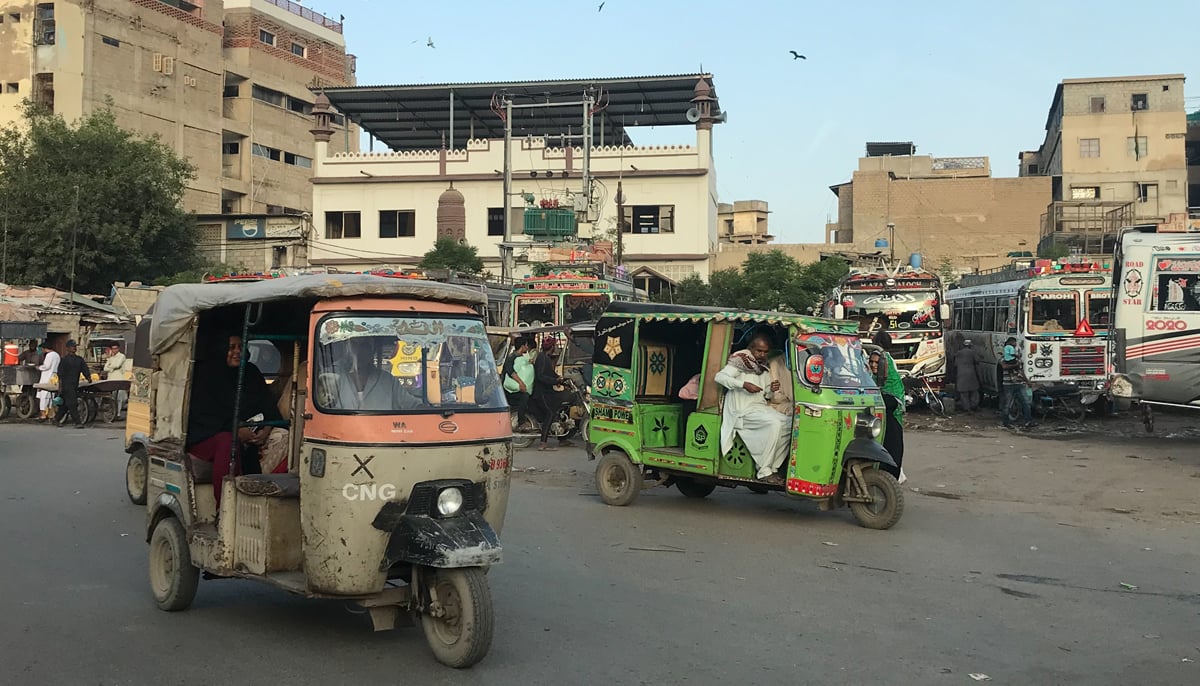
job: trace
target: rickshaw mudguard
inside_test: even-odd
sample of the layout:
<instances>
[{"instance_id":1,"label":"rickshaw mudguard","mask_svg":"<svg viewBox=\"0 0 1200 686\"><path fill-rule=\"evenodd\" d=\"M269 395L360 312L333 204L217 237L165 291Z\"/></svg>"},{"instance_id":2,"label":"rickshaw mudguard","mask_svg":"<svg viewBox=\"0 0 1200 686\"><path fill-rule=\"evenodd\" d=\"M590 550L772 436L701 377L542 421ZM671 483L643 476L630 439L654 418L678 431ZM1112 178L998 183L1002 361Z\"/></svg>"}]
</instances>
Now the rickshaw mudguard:
<instances>
[{"instance_id":1,"label":"rickshaw mudguard","mask_svg":"<svg viewBox=\"0 0 1200 686\"><path fill-rule=\"evenodd\" d=\"M182 507L177 497L173 493L163 492L155 499L153 508L149 509L147 517L146 542L150 542L155 528L160 521L169 516L175 516L181 524L186 524L187 520L184 516Z\"/></svg>"},{"instance_id":2,"label":"rickshaw mudguard","mask_svg":"<svg viewBox=\"0 0 1200 686\"><path fill-rule=\"evenodd\" d=\"M843 460L848 461L854 459L859 459L871 461L895 468L897 466L888 451L880 444L873 440L865 438L854 438L847 446L843 454Z\"/></svg>"},{"instance_id":3,"label":"rickshaw mudguard","mask_svg":"<svg viewBox=\"0 0 1200 686\"><path fill-rule=\"evenodd\" d=\"M391 533L380 568L383 572L400 562L437 568L458 568L499 564L502 560L502 549L496 533L480 511L470 511L462 515L444 518L407 514L392 515L384 509L375 519L373 527Z\"/></svg>"},{"instance_id":4,"label":"rickshaw mudguard","mask_svg":"<svg viewBox=\"0 0 1200 686\"><path fill-rule=\"evenodd\" d=\"M129 437L125 452L129 454L133 453L138 447L148 449L149 441L149 437L144 433L138 432L133 434Z\"/></svg>"}]
</instances>

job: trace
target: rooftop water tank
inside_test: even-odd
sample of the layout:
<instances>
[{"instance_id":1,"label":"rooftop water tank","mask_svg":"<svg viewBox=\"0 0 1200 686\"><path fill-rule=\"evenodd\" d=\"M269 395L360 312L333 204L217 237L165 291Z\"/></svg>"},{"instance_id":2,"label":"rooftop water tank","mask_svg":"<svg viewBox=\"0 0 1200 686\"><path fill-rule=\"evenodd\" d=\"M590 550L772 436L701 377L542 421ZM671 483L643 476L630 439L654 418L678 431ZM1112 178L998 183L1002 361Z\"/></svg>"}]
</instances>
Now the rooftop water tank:
<instances>
[{"instance_id":1,"label":"rooftop water tank","mask_svg":"<svg viewBox=\"0 0 1200 686\"><path fill-rule=\"evenodd\" d=\"M910 254L910 258L909 265L915 269L921 269L922 265L922 256L917 253Z\"/></svg>"}]
</instances>

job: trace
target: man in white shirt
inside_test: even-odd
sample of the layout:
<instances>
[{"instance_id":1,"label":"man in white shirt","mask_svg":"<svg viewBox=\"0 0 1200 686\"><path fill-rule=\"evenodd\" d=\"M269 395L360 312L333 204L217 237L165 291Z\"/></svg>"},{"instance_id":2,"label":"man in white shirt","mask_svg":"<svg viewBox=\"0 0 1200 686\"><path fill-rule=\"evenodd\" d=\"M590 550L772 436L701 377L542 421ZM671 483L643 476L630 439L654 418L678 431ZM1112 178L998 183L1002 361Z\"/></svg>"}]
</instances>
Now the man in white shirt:
<instances>
[{"instance_id":1,"label":"man in white shirt","mask_svg":"<svg viewBox=\"0 0 1200 686\"><path fill-rule=\"evenodd\" d=\"M757 468L756 475L759 480L776 485L784 484L784 478L776 473L787 457L790 442L791 418L775 410L770 404L782 387L781 381L773 378L767 359L771 346L771 333L766 329L755 334L747 349L736 352L729 359L725 367L715 375L714 381L726 389L721 430L721 449L724 454L732 448L735 434L740 437L751 454Z\"/></svg>"},{"instance_id":2,"label":"man in white shirt","mask_svg":"<svg viewBox=\"0 0 1200 686\"><path fill-rule=\"evenodd\" d=\"M38 368L41 373L39 384L49 384L57 371L61 359L60 355L51 348L49 342L42 343L43 354L42 361ZM47 421L50 417L50 410L54 396L53 392L45 390L39 390L37 394L39 400L40 414L39 421Z\"/></svg>"}]
</instances>

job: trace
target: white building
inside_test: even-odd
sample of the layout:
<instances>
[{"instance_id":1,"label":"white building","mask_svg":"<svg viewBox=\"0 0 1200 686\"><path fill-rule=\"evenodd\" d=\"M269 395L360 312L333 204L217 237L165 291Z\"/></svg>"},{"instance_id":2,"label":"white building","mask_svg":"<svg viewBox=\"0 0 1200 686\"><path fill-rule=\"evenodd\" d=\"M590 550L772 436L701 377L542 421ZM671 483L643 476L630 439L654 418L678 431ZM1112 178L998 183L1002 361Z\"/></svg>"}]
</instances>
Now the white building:
<instances>
[{"instance_id":1,"label":"white building","mask_svg":"<svg viewBox=\"0 0 1200 686\"><path fill-rule=\"evenodd\" d=\"M580 239L616 240L618 183L624 194L623 262L642 286L663 278L675 282L694 272L705 278L717 246L718 208L712 147L712 125L723 120L709 75L508 83L329 88L322 93L336 109L389 148L388 152L328 153L329 134L318 113L312 224L309 257L311 265L352 269L416 263L436 240L439 199L452 186L465 202L465 238L483 257L488 270L499 275L504 238L504 120L494 102L507 93L514 105L511 149L510 244L514 246L515 278L527 274L534 263L548 261L551 243L522 235L527 196L539 207L543 201L559 201L559 207L576 209ZM638 126L690 126L695 134L679 145L635 147L625 131ZM592 145L588 156L583 149L584 105L561 104L581 101L588 96L594 98ZM590 174L591 198L584 191L585 171Z\"/></svg>"}]
</instances>

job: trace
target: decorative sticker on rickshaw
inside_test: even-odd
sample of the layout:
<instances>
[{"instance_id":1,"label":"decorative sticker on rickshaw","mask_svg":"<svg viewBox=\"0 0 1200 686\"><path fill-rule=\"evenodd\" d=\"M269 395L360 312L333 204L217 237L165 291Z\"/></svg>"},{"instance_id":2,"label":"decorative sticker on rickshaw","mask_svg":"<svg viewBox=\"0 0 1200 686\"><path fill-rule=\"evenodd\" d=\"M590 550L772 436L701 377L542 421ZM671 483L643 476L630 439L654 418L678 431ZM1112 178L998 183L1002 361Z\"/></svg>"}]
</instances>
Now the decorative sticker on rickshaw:
<instances>
[{"instance_id":1,"label":"decorative sticker on rickshaw","mask_svg":"<svg viewBox=\"0 0 1200 686\"><path fill-rule=\"evenodd\" d=\"M356 320L351 318L335 317L324 321L320 331L319 342L324 345L361 337L384 336L393 336L401 338L410 344L426 347L441 342L448 335L461 335L484 336L485 330L482 322L473 320L398 318L391 319L374 317L368 320Z\"/></svg>"},{"instance_id":2,"label":"decorative sticker on rickshaw","mask_svg":"<svg viewBox=\"0 0 1200 686\"><path fill-rule=\"evenodd\" d=\"M625 369L631 369L633 358L635 319L607 317L599 320L596 326L594 334L598 350L594 357L595 362Z\"/></svg>"},{"instance_id":3,"label":"decorative sticker on rickshaw","mask_svg":"<svg viewBox=\"0 0 1200 686\"><path fill-rule=\"evenodd\" d=\"M633 416L632 409L628 407L617 406L594 403L592 406L592 419L597 420L603 420L627 424L633 424Z\"/></svg>"},{"instance_id":4,"label":"decorative sticker on rickshaw","mask_svg":"<svg viewBox=\"0 0 1200 686\"><path fill-rule=\"evenodd\" d=\"M592 394L607 399L633 400L627 393L632 387L627 377L628 371L601 367L594 374Z\"/></svg>"},{"instance_id":5,"label":"decorative sticker on rickshaw","mask_svg":"<svg viewBox=\"0 0 1200 686\"><path fill-rule=\"evenodd\" d=\"M708 437L708 432L703 425L698 425L694 433L694 440L697 445L703 446L707 443Z\"/></svg>"}]
</instances>

